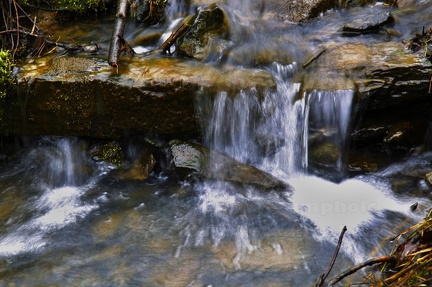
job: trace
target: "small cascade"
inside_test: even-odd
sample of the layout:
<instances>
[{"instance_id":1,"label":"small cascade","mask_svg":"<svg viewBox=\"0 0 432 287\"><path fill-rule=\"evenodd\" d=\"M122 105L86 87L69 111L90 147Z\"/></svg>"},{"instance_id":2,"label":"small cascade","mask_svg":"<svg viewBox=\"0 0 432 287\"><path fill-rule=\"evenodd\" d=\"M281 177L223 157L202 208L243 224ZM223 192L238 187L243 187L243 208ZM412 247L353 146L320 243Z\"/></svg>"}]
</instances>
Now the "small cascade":
<instances>
[{"instance_id":1,"label":"small cascade","mask_svg":"<svg viewBox=\"0 0 432 287\"><path fill-rule=\"evenodd\" d=\"M23 156L20 167L9 175L5 175L3 179L9 178L10 185L9 189L21 191L21 185L28 185L27 178L34 182L30 184L31 188L27 187L23 189L25 201L19 203L18 209L20 212L10 217L8 222L0 232L0 255L14 255L25 252L35 252L43 248L50 243L45 239L46 235L55 231L84 217L97 207L95 204L82 201L81 198L90 187L97 182L97 178L104 172L102 165L91 161L85 151L87 145L76 138L67 138L45 137L40 140L35 147L31 148L28 153ZM13 228L8 227L19 223L19 225Z\"/></svg>"},{"instance_id":2,"label":"small cascade","mask_svg":"<svg viewBox=\"0 0 432 287\"><path fill-rule=\"evenodd\" d=\"M305 161L306 168L312 166L317 169L331 170L333 174L339 173L343 178L345 170L345 163L347 147L347 135L350 126L352 105L354 95L354 91L350 90L341 90L336 92L316 91L305 94L306 103L303 130L305 135L304 150L308 161Z\"/></svg>"},{"instance_id":3,"label":"small cascade","mask_svg":"<svg viewBox=\"0 0 432 287\"><path fill-rule=\"evenodd\" d=\"M23 168L34 174L39 181L39 185L49 188L68 186L80 186L90 183L94 178L91 176L98 173L99 166L95 162L91 161L86 153L86 143L75 138L65 138L45 137L39 141L38 145L30 150L23 160Z\"/></svg>"},{"instance_id":4,"label":"small cascade","mask_svg":"<svg viewBox=\"0 0 432 287\"><path fill-rule=\"evenodd\" d=\"M226 92L220 92L214 101L213 109L211 113L210 124L206 133L206 141L211 148L227 154L241 162L248 163L255 160L254 153L257 149L256 142L253 138L255 127L259 124L257 118L260 108L257 95L255 90L251 90L247 92L242 91L240 94L231 99Z\"/></svg>"},{"instance_id":5,"label":"small cascade","mask_svg":"<svg viewBox=\"0 0 432 287\"><path fill-rule=\"evenodd\" d=\"M75 222L84 217L98 206L84 203L79 198L84 194L84 190L77 187L66 187L45 190L40 197L33 202L31 201L20 207L23 212L28 212L31 217L29 220L10 232L0 236L0 256L6 255L9 256L25 252L35 252L43 248L49 243L44 236L67 225ZM11 218L11 221L15 219Z\"/></svg>"},{"instance_id":6,"label":"small cascade","mask_svg":"<svg viewBox=\"0 0 432 287\"><path fill-rule=\"evenodd\" d=\"M250 164L285 180L293 187L294 191L275 195L262 194L251 188L241 188L225 182L204 182L199 188L199 199L197 208L188 218L190 225L184 230L189 244L194 236L194 244L202 245L208 238L216 245L227 238L234 238L240 258L242 252L252 252L259 244L261 230L252 223L264 216L277 227L283 225L280 220L284 216L289 223L298 215L305 230L309 230L319 242L336 242L342 227L346 224L350 231L347 236L345 253L356 261L367 259L367 249L381 244L379 240L389 234L376 232L368 246L358 244L365 231L377 224L385 224L391 214L402 221L409 217L409 204L401 202L388 193L389 186L377 188L378 182L368 183L361 180L347 180L341 183L336 183L308 175L309 170L339 182L345 175L345 159L354 93L351 89L333 92L313 91L299 98L300 84L292 81L297 69L296 63L285 65L274 63L268 68L273 75L277 84L277 91L267 91L263 97L256 90L243 91L234 97L223 91L219 93L213 101L200 98L197 103L197 107L204 120L205 140L210 148L226 154L243 163ZM204 222L196 222L193 218L199 218Z\"/></svg>"},{"instance_id":7,"label":"small cascade","mask_svg":"<svg viewBox=\"0 0 432 287\"><path fill-rule=\"evenodd\" d=\"M274 63L269 69L274 74L278 85L276 91L268 91L263 95L259 95L256 90L242 91L237 95L233 96L224 91L219 92L213 101L206 96L197 98L196 107L202 119L206 145L213 149L226 154L243 163L254 165L266 171L276 173L281 176L285 177L301 169L300 165L304 159L298 157L302 150L303 135L298 131L303 121L304 100L295 101L300 87L300 83L293 83L291 79L297 69L297 64L285 65Z\"/></svg>"}]
</instances>

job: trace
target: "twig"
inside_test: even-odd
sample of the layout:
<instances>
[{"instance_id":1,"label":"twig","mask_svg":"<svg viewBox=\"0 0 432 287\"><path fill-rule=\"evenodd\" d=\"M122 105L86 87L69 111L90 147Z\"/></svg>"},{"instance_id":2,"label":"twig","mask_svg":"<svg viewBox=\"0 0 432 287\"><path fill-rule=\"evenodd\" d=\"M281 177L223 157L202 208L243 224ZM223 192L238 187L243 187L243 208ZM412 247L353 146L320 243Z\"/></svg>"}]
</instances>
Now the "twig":
<instances>
[{"instance_id":1,"label":"twig","mask_svg":"<svg viewBox=\"0 0 432 287\"><path fill-rule=\"evenodd\" d=\"M369 266L381 263L390 262L396 259L392 256L383 256L381 257L373 258L366 261L362 263L355 265L338 275L333 278L328 282L328 286L334 285L346 277L350 275L367 266Z\"/></svg>"},{"instance_id":2,"label":"twig","mask_svg":"<svg viewBox=\"0 0 432 287\"><path fill-rule=\"evenodd\" d=\"M17 6L16 0L13 0L14 7L15 11L16 19L16 29L19 30L20 30L19 16ZM19 46L20 39L20 35L18 32L17 37L17 43L15 47L14 46L14 50L13 54L15 55L17 53Z\"/></svg>"},{"instance_id":3,"label":"twig","mask_svg":"<svg viewBox=\"0 0 432 287\"><path fill-rule=\"evenodd\" d=\"M36 17L35 15L35 20L33 21L30 15L18 4L17 5L18 7L21 11L28 19L33 25L33 27L37 29L39 32L40 30L40 29L36 24Z\"/></svg>"},{"instance_id":4,"label":"twig","mask_svg":"<svg viewBox=\"0 0 432 287\"><path fill-rule=\"evenodd\" d=\"M308 66L322 55L326 50L327 49L324 49L318 52L318 53L305 63L304 63L302 67L305 68Z\"/></svg>"},{"instance_id":5,"label":"twig","mask_svg":"<svg viewBox=\"0 0 432 287\"><path fill-rule=\"evenodd\" d=\"M318 283L317 282L316 287L320 287L324 285L325 279L327 278L333 267L337 257L342 243L343 237L346 231L347 231L347 227L345 226L344 226L340 234L337 246L331 262L326 272L320 276Z\"/></svg>"}]
</instances>

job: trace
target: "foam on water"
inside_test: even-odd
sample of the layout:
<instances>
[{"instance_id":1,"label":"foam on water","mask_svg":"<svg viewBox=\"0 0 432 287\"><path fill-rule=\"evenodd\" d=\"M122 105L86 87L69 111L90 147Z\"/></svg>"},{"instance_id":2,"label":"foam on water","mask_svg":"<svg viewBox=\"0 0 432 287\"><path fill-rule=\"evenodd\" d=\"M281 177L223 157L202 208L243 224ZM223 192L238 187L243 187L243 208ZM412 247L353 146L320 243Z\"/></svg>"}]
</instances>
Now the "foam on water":
<instances>
[{"instance_id":1,"label":"foam on water","mask_svg":"<svg viewBox=\"0 0 432 287\"><path fill-rule=\"evenodd\" d=\"M368 236L370 242L384 240L383 232L390 234L391 230L380 230L379 226L391 220L384 214L389 211L407 219L414 218L420 220L422 216L417 216L410 211L410 206L412 202L395 197L387 185L376 181L365 182L359 179L348 179L338 184L313 176L304 176L289 180L294 189L291 199L294 210L304 218L305 222L312 223L315 238L321 241L325 240L333 243L337 243L339 235L343 227L347 226L347 234L344 239L344 251L350 255L355 261L360 262L367 259L366 251L361 244L364 240L364 236ZM379 228L373 233L365 234L364 229L371 228Z\"/></svg>"},{"instance_id":2,"label":"foam on water","mask_svg":"<svg viewBox=\"0 0 432 287\"><path fill-rule=\"evenodd\" d=\"M14 255L25 252L35 252L39 250L49 243L45 240L45 235L75 222L84 217L98 206L80 201L80 197L86 189L69 186L58 188L46 190L33 205L29 207L36 216L16 229L0 238L0 255Z\"/></svg>"}]
</instances>

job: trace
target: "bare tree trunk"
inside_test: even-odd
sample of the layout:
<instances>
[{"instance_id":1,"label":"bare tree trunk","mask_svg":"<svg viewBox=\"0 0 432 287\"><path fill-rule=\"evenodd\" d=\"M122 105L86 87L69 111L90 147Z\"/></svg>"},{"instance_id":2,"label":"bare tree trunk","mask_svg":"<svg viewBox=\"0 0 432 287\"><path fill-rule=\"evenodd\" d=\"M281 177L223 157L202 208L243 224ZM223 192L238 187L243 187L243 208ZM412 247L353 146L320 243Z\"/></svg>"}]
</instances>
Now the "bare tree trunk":
<instances>
[{"instance_id":1,"label":"bare tree trunk","mask_svg":"<svg viewBox=\"0 0 432 287\"><path fill-rule=\"evenodd\" d=\"M112 36L109 50L108 61L109 65L117 69L118 73L118 60L121 50L122 46L122 42L125 24L127 10L128 0L118 0L118 4L115 24Z\"/></svg>"}]
</instances>

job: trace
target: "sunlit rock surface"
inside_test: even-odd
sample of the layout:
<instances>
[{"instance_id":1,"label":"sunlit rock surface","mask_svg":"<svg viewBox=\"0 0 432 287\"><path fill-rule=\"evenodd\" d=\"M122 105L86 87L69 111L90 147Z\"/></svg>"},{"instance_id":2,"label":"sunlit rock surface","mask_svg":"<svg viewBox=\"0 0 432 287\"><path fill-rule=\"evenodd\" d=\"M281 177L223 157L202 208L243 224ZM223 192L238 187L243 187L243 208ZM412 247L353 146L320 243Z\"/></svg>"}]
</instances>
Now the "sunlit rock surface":
<instances>
[{"instance_id":1,"label":"sunlit rock surface","mask_svg":"<svg viewBox=\"0 0 432 287\"><path fill-rule=\"evenodd\" d=\"M146 132L182 138L197 137L201 135L197 116L195 112L194 103L195 96L199 93L212 97L219 91L237 94L240 90L254 88L261 92L275 87L274 81L270 74L261 70L221 69L200 63L168 58L147 57L143 58L136 57L131 60L123 59L118 73L103 60L71 57L62 57L55 59L40 59L34 64L25 65L18 77L18 97L10 98L5 113L5 122L9 123L3 131L9 134L28 135L65 135L86 136L100 138L117 138L125 134Z\"/></svg>"}]
</instances>

